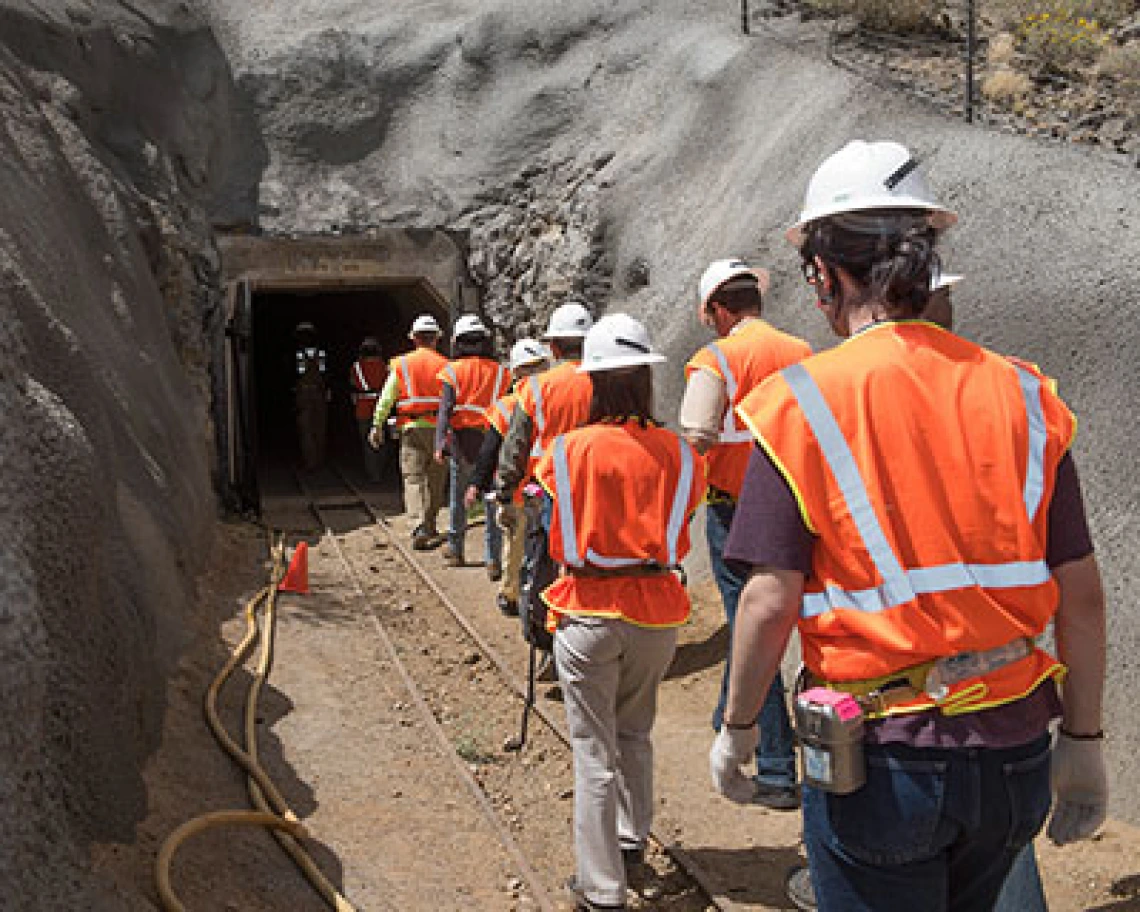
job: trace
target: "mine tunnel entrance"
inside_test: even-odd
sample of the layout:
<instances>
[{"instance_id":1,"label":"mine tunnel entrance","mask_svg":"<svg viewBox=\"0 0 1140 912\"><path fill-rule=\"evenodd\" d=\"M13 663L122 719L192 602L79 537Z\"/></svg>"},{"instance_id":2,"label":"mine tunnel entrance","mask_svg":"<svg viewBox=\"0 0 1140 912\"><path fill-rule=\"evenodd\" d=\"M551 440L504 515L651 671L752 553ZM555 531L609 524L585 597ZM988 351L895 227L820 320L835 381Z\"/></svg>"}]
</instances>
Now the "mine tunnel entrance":
<instances>
[{"instance_id":1,"label":"mine tunnel entrance","mask_svg":"<svg viewBox=\"0 0 1140 912\"><path fill-rule=\"evenodd\" d=\"M438 289L440 269L434 278L414 273L405 262L394 268L387 257L361 259L360 242L352 242L352 257L346 260L345 247L322 241L315 259L311 242L279 242L261 248L263 256L249 260L247 247L234 259L248 267L228 283L225 372L227 389L226 450L230 491L243 507L261 513L298 497L303 480L320 487L331 473L386 499L398 497L398 457L394 440L387 443L382 453L379 482L369 481L350 377L364 338L375 338L385 361L412 348L407 331L416 315L430 312L446 327L464 296L464 282L454 282L455 296L449 300ZM297 327L305 322L312 325L317 346L322 352L326 413L323 453L319 466L305 465L298 419L299 384ZM296 243L304 245L305 255L297 257Z\"/></svg>"}]
</instances>

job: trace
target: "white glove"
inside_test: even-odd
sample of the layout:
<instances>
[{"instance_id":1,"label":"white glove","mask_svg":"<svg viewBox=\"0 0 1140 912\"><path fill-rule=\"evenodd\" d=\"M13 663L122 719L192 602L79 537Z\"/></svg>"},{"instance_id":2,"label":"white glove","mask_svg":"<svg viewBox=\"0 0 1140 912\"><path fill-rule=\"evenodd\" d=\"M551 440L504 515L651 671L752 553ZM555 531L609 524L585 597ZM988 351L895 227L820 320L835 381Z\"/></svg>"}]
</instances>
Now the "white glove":
<instances>
[{"instance_id":1,"label":"white glove","mask_svg":"<svg viewBox=\"0 0 1140 912\"><path fill-rule=\"evenodd\" d=\"M1058 846L1094 836L1107 817L1107 778L1103 755L1103 740L1075 740L1059 732L1053 747L1051 762L1052 789L1055 797L1054 809L1047 828L1047 835Z\"/></svg>"},{"instance_id":2,"label":"white glove","mask_svg":"<svg viewBox=\"0 0 1140 912\"><path fill-rule=\"evenodd\" d=\"M751 804L757 788L752 778L742 772L741 767L753 760L759 740L759 729L754 725L746 729L730 728L723 723L710 751L709 758L711 776L714 787L721 795L738 804Z\"/></svg>"},{"instance_id":3,"label":"white glove","mask_svg":"<svg viewBox=\"0 0 1140 912\"><path fill-rule=\"evenodd\" d=\"M378 450L383 445L383 438L382 429L378 427L373 427L370 431L368 437L368 441L371 447Z\"/></svg>"}]
</instances>

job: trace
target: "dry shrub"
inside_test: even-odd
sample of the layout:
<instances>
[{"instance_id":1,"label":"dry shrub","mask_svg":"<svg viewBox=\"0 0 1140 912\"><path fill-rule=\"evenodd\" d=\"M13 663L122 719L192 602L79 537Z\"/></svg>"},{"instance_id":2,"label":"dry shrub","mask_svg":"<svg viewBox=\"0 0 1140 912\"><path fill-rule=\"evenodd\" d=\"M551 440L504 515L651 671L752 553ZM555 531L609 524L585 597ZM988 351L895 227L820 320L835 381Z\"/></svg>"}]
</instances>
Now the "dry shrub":
<instances>
[{"instance_id":1,"label":"dry shrub","mask_svg":"<svg viewBox=\"0 0 1140 912\"><path fill-rule=\"evenodd\" d=\"M996 70L984 78L981 85L982 94L988 100L997 104L1009 105L1026 96L1032 88L1032 82L1027 75L1009 68L1004 67Z\"/></svg>"},{"instance_id":2,"label":"dry shrub","mask_svg":"<svg viewBox=\"0 0 1140 912\"><path fill-rule=\"evenodd\" d=\"M1030 15L1066 10L1073 16L1097 21L1102 27L1111 28L1135 12L1135 0L1072 0L1066 3L1055 0L980 0L979 13L983 22L1001 30L1016 31Z\"/></svg>"},{"instance_id":3,"label":"dry shrub","mask_svg":"<svg viewBox=\"0 0 1140 912\"><path fill-rule=\"evenodd\" d=\"M1016 39L1014 35L1008 32L1001 32L990 39L987 46L986 59L989 65L996 68L1009 67L1016 55Z\"/></svg>"},{"instance_id":4,"label":"dry shrub","mask_svg":"<svg viewBox=\"0 0 1140 912\"><path fill-rule=\"evenodd\" d=\"M1097 61L1097 70L1099 74L1113 78L1122 89L1133 95L1140 95L1140 40L1134 40L1122 45L1109 45L1102 52Z\"/></svg>"},{"instance_id":5,"label":"dry shrub","mask_svg":"<svg viewBox=\"0 0 1140 912\"><path fill-rule=\"evenodd\" d=\"M1026 15L1018 31L1022 51L1045 70L1063 73L1072 73L1091 63L1111 40L1100 22L1068 7L1055 7Z\"/></svg>"},{"instance_id":6,"label":"dry shrub","mask_svg":"<svg viewBox=\"0 0 1140 912\"><path fill-rule=\"evenodd\" d=\"M944 4L941 0L806 0L807 5L825 15L839 16L850 15L863 27L876 31L898 34L937 32Z\"/></svg>"}]
</instances>

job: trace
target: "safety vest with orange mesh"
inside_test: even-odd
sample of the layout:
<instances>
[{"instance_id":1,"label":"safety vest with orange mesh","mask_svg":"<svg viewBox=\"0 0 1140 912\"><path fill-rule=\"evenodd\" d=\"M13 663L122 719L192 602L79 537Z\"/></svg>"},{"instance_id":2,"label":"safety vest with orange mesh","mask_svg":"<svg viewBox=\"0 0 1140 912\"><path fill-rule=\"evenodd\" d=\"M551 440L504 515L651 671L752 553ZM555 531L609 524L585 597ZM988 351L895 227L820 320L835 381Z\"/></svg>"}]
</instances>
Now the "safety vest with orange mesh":
<instances>
[{"instance_id":1,"label":"safety vest with orange mesh","mask_svg":"<svg viewBox=\"0 0 1140 912\"><path fill-rule=\"evenodd\" d=\"M556 436L584 425L588 418L593 387L588 374L578 372L579 361L565 361L541 373L527 378L517 391L518 403L534 424L534 434L527 470L527 477L533 476L538 461Z\"/></svg>"},{"instance_id":2,"label":"safety vest with orange mesh","mask_svg":"<svg viewBox=\"0 0 1140 912\"><path fill-rule=\"evenodd\" d=\"M816 538L799 621L804 661L811 674L839 688L857 691L871 679L888 678L939 658L989 650L1041 634L1057 608L1058 590L1045 559L1047 512L1060 460L1072 442L1076 420L1037 368L1001 357L927 322L876 324L836 348L780 371L748 396L736 409L787 481L798 502L803 521ZM926 696L890 707L888 715L937 707L950 716L1016 701L1065 669L1051 656L1034 646L1026 656L987 674L957 682L936 699Z\"/></svg>"},{"instance_id":3,"label":"safety vest with orange mesh","mask_svg":"<svg viewBox=\"0 0 1140 912\"><path fill-rule=\"evenodd\" d=\"M388 366L381 357L367 356L354 362L350 371L350 383L353 389L355 414L358 419L371 419L388 374Z\"/></svg>"},{"instance_id":4,"label":"safety vest with orange mesh","mask_svg":"<svg viewBox=\"0 0 1140 912\"><path fill-rule=\"evenodd\" d=\"M672 627L685 623L691 609L685 589L670 568L677 566L689 551L689 521L703 494L702 459L676 433L653 426L643 428L637 421L595 424L555 437L537 466L536 477L553 499L550 538L550 556L568 570L542 596L549 607L548 627L555 630L559 614L586 615L621 619L642 627Z\"/></svg>"},{"instance_id":5,"label":"safety vest with orange mesh","mask_svg":"<svg viewBox=\"0 0 1140 912\"><path fill-rule=\"evenodd\" d=\"M497 431L501 437L505 438L509 427L511 417L517 405L518 399L517 395L512 392L494 401L484 414L487 423Z\"/></svg>"},{"instance_id":6,"label":"safety vest with orange mesh","mask_svg":"<svg viewBox=\"0 0 1140 912\"><path fill-rule=\"evenodd\" d=\"M452 386L456 393L455 406L451 418L451 426L455 428L470 428L485 429L487 425L486 410L510 387L511 375L507 368L491 359L471 355L448 363L439 371L438 377L441 382Z\"/></svg>"},{"instance_id":7,"label":"safety vest with orange mesh","mask_svg":"<svg viewBox=\"0 0 1140 912\"><path fill-rule=\"evenodd\" d=\"M696 370L708 370L724 382L728 402L718 442L705 454L708 484L734 497L739 495L753 445L752 435L735 414L735 406L768 376L784 367L798 362L811 355L811 348L800 339L776 329L762 319L749 319L729 335L711 343L694 354L685 367L686 379Z\"/></svg>"},{"instance_id":8,"label":"safety vest with orange mesh","mask_svg":"<svg viewBox=\"0 0 1140 912\"><path fill-rule=\"evenodd\" d=\"M397 426L402 427L416 419L433 423L439 407L442 385L438 377L440 370L447 362L446 358L433 348L422 347L392 360L390 369L396 372L398 377Z\"/></svg>"}]
</instances>

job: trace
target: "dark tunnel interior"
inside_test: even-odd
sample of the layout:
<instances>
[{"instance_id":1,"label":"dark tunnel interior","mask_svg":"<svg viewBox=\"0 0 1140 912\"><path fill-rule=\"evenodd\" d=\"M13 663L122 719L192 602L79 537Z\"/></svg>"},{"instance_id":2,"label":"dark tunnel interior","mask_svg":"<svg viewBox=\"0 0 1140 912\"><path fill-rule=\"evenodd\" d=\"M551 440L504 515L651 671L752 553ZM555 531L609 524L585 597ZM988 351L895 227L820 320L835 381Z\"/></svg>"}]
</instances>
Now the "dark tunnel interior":
<instances>
[{"instance_id":1,"label":"dark tunnel interior","mask_svg":"<svg viewBox=\"0 0 1140 912\"><path fill-rule=\"evenodd\" d=\"M433 313L442 325L447 325L447 310L423 283L358 288L255 289L251 298L253 401L247 404L254 421L257 470L262 497L289 488L301 455L296 416L295 326L304 321L312 323L327 355L326 384L329 392L326 461L359 482L363 477L362 445L353 407L349 377L362 340L368 335L378 339L385 361L412 348L407 332L417 314ZM394 452L388 452L383 480L384 487L397 486L398 468Z\"/></svg>"}]
</instances>

